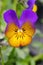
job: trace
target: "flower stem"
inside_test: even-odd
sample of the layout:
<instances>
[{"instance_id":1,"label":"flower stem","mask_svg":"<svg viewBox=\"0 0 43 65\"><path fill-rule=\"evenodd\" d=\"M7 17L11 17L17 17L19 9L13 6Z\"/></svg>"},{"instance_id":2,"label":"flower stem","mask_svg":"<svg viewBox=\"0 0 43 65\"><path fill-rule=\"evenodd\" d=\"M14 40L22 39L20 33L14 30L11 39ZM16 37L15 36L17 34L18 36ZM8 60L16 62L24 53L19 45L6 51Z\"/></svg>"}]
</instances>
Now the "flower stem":
<instances>
[{"instance_id":1,"label":"flower stem","mask_svg":"<svg viewBox=\"0 0 43 65\"><path fill-rule=\"evenodd\" d=\"M14 0L13 7L13 8L16 12L16 8L17 6L18 0Z\"/></svg>"},{"instance_id":2,"label":"flower stem","mask_svg":"<svg viewBox=\"0 0 43 65\"><path fill-rule=\"evenodd\" d=\"M43 59L43 54L39 54L41 55L38 55L33 58L35 62L36 61L40 59Z\"/></svg>"},{"instance_id":3,"label":"flower stem","mask_svg":"<svg viewBox=\"0 0 43 65\"><path fill-rule=\"evenodd\" d=\"M4 62L1 50L2 48L2 46L0 46L0 64L3 65L4 65Z\"/></svg>"}]
</instances>

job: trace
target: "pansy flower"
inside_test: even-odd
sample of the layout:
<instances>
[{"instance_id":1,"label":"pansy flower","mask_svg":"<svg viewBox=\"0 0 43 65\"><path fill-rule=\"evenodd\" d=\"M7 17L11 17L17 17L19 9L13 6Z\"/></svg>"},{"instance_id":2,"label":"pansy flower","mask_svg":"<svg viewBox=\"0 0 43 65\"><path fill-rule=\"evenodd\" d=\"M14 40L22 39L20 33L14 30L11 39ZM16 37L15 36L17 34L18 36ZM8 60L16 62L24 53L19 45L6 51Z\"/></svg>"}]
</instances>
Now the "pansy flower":
<instances>
[{"instance_id":1,"label":"pansy flower","mask_svg":"<svg viewBox=\"0 0 43 65\"><path fill-rule=\"evenodd\" d=\"M25 46L31 43L33 35L34 35L35 31L35 26L34 26L37 19L38 18L36 13L31 10L27 9L22 12L20 19L18 19L18 18L15 11L10 9L11 10L6 11L4 14L4 19L7 24L5 32L5 34L8 39L9 44L14 47Z\"/></svg>"},{"instance_id":2,"label":"pansy flower","mask_svg":"<svg viewBox=\"0 0 43 65\"><path fill-rule=\"evenodd\" d=\"M35 13L37 10L37 5L35 4L36 0L28 0L27 5L28 3L28 8L33 10Z\"/></svg>"}]
</instances>

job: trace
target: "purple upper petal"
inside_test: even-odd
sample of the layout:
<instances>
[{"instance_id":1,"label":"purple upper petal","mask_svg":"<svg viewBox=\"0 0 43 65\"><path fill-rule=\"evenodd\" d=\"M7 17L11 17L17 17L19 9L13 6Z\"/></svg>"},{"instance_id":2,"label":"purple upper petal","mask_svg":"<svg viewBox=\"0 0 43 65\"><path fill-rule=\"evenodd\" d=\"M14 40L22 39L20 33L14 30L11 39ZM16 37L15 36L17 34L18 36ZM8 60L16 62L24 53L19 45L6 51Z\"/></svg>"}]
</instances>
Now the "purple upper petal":
<instances>
[{"instance_id":1,"label":"purple upper petal","mask_svg":"<svg viewBox=\"0 0 43 65\"><path fill-rule=\"evenodd\" d=\"M35 1L37 0L30 0L26 3L29 5L29 9L32 9L34 4L35 4Z\"/></svg>"},{"instance_id":2,"label":"purple upper petal","mask_svg":"<svg viewBox=\"0 0 43 65\"><path fill-rule=\"evenodd\" d=\"M36 21L38 17L37 18L37 14L29 9L27 9L23 11L21 16L18 22L18 19L14 10L9 10L4 13L4 19L8 25L10 23L15 23L15 24L20 27L24 24L22 23L29 22L32 24L34 24Z\"/></svg>"},{"instance_id":3,"label":"purple upper petal","mask_svg":"<svg viewBox=\"0 0 43 65\"><path fill-rule=\"evenodd\" d=\"M20 26L24 25L23 24L23 23L28 22L29 22L33 25L36 21L38 18L37 14L31 10L27 9L23 11L19 21Z\"/></svg>"},{"instance_id":4,"label":"purple upper petal","mask_svg":"<svg viewBox=\"0 0 43 65\"><path fill-rule=\"evenodd\" d=\"M19 25L17 16L16 15L15 11L10 9L11 10L6 11L4 14L4 19L6 22L8 24L13 22L14 23L17 25Z\"/></svg>"}]
</instances>

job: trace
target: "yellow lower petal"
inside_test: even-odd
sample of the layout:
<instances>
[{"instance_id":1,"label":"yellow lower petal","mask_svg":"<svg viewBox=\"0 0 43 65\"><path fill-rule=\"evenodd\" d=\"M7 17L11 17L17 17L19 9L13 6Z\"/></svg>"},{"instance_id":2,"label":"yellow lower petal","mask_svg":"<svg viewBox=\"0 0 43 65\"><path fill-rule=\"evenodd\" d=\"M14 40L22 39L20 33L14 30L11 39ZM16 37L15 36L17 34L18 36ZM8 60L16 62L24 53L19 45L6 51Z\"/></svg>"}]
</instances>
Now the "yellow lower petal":
<instances>
[{"instance_id":1,"label":"yellow lower petal","mask_svg":"<svg viewBox=\"0 0 43 65\"><path fill-rule=\"evenodd\" d=\"M9 44L14 47L25 46L31 43L32 39L30 36L24 34L23 39L22 36L20 38L19 36L17 40L17 36L14 35L13 37L9 39Z\"/></svg>"},{"instance_id":2,"label":"yellow lower petal","mask_svg":"<svg viewBox=\"0 0 43 65\"><path fill-rule=\"evenodd\" d=\"M27 45L31 43L33 34L35 33L35 31L31 24L28 22L26 22L21 28L20 30L18 27L17 28L15 24L9 24L9 25L5 33L6 37L7 36L9 44L14 47L26 46ZM24 29L24 30L23 31L23 29Z\"/></svg>"},{"instance_id":3,"label":"yellow lower petal","mask_svg":"<svg viewBox=\"0 0 43 65\"><path fill-rule=\"evenodd\" d=\"M16 36L15 38L15 35L10 39L9 40L9 44L14 47L19 47L20 45L20 40L18 41Z\"/></svg>"},{"instance_id":4,"label":"yellow lower petal","mask_svg":"<svg viewBox=\"0 0 43 65\"><path fill-rule=\"evenodd\" d=\"M30 44L32 40L32 38L30 36L26 35L25 34L22 40L21 38L21 46L25 46Z\"/></svg>"}]
</instances>

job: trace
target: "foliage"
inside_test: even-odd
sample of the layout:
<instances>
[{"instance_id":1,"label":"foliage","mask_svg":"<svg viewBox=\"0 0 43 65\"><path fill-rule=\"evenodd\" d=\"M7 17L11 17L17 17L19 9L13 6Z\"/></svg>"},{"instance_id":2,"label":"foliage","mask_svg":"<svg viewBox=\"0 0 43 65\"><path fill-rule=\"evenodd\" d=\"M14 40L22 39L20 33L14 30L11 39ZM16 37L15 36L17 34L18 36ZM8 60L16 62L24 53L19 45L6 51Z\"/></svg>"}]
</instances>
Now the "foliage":
<instances>
[{"instance_id":1,"label":"foliage","mask_svg":"<svg viewBox=\"0 0 43 65\"><path fill-rule=\"evenodd\" d=\"M21 48L15 48L8 46L10 45L5 46L4 47L4 43L7 44L7 42L5 42L6 38L4 36L4 41L2 40L1 42L0 40L0 45L2 42L3 44L1 45L0 46L0 59L1 57L0 65L36 65L36 61L40 60L39 59L43 61L43 33L41 29L43 28L43 22L42 24L43 20L42 18L41 20L39 19L41 22L41 24L42 26L40 30L40 23L38 20L39 23L36 23L36 29L37 27L36 34L35 33L34 37L32 42L33 43L28 46ZM24 2L20 2L19 0L0 0L0 35L1 33L4 34L5 28L6 28L6 24L3 19L3 12L9 9L11 9L15 10L18 16L18 19L20 17L21 13L26 7L23 3ZM1 36L3 39L3 35L2 34L0 37L1 40ZM31 51L31 55L30 53ZM43 65L42 63L41 65ZM38 0L38 2L39 2L39 1ZM39 27L38 28L38 26L39 26Z\"/></svg>"}]
</instances>

